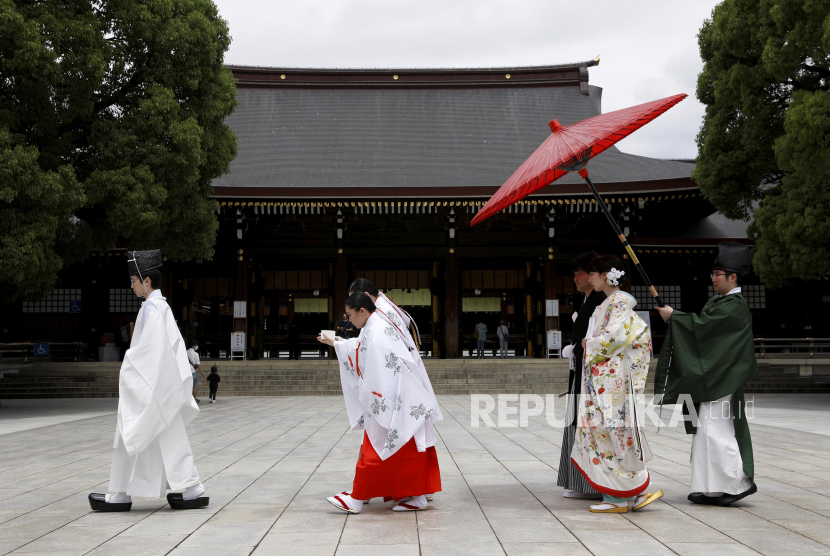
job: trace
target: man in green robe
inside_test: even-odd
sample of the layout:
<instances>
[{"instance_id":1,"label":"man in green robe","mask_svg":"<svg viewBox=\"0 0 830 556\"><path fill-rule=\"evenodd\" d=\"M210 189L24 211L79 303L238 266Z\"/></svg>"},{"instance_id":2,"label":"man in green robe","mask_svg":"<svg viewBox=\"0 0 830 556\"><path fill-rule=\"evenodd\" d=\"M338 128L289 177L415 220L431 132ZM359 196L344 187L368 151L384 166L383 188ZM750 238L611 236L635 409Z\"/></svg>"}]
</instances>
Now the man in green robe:
<instances>
[{"instance_id":1,"label":"man in green robe","mask_svg":"<svg viewBox=\"0 0 830 556\"><path fill-rule=\"evenodd\" d=\"M698 417L697 426L687 418L686 431L693 435L692 452L692 475L690 501L701 504L726 506L756 492L751 441L745 407L744 388L757 374L751 314L741 292L740 282L750 270L751 252L748 247L734 242L719 243L711 279L717 295L706 304L699 315L674 310L668 306L656 309L668 324L668 330L657 367L656 394L664 393L661 404L675 404L691 400ZM684 415L690 415L689 406L683 403Z\"/></svg>"}]
</instances>

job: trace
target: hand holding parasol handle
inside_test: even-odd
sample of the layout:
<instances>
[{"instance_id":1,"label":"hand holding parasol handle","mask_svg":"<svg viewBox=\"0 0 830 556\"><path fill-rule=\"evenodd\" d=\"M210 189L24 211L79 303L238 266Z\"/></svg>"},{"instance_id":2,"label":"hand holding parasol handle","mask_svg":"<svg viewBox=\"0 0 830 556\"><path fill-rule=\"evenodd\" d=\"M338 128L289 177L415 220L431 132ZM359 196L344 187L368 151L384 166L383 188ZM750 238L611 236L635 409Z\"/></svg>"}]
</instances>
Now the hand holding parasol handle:
<instances>
[{"instance_id":1,"label":"hand holding parasol handle","mask_svg":"<svg viewBox=\"0 0 830 556\"><path fill-rule=\"evenodd\" d=\"M656 289L651 282L629 243L627 239L620 229L598 192L588 175L587 168L584 167L577 172L589 185L596 200L627 252L641 277L651 293L658 307L666 306L660 298Z\"/></svg>"}]
</instances>

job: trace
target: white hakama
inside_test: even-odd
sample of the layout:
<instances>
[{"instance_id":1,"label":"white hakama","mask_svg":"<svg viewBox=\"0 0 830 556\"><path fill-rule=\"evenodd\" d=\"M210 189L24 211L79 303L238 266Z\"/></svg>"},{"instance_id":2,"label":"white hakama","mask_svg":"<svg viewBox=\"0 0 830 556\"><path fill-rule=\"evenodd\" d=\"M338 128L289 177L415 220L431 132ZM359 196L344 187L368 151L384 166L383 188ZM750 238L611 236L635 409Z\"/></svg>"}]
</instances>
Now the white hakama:
<instances>
[{"instance_id":1,"label":"white hakama","mask_svg":"<svg viewBox=\"0 0 830 556\"><path fill-rule=\"evenodd\" d=\"M732 393L715 401L700 404L698 430L693 436L691 458L692 469L691 474L691 490L713 496L719 496L724 493L731 494L739 494L748 490L752 484L750 477L746 474L735 435L731 404Z\"/></svg>"},{"instance_id":2,"label":"white hakama","mask_svg":"<svg viewBox=\"0 0 830 556\"><path fill-rule=\"evenodd\" d=\"M180 415L176 415L172 423L147 448L133 456L128 455L121 438L114 451L110 477L109 492L123 492L131 496L154 498L163 498L168 487L173 490L181 490L200 482L186 430Z\"/></svg>"},{"instance_id":3,"label":"white hakama","mask_svg":"<svg viewBox=\"0 0 830 556\"><path fill-rule=\"evenodd\" d=\"M157 290L149 295L140 312L130 347L125 354L119 376L119 403L109 488L110 492L123 492L131 496L163 498L167 489L180 490L200 483L185 426L200 412L192 396L192 374L182 338L165 298Z\"/></svg>"}]
</instances>

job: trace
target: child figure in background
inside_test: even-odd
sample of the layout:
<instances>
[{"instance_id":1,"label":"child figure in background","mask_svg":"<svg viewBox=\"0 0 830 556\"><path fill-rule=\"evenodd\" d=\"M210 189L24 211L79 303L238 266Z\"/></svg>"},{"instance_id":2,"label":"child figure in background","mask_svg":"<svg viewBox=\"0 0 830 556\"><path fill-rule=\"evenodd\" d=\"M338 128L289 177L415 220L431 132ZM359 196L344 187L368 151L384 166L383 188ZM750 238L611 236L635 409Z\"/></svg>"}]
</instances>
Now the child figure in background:
<instances>
[{"instance_id":1,"label":"child figure in background","mask_svg":"<svg viewBox=\"0 0 830 556\"><path fill-rule=\"evenodd\" d=\"M216 394L218 387L218 385L221 379L218 373L218 369L216 365L212 365L210 375L206 378L209 383L209 403L215 403L216 399Z\"/></svg>"}]
</instances>

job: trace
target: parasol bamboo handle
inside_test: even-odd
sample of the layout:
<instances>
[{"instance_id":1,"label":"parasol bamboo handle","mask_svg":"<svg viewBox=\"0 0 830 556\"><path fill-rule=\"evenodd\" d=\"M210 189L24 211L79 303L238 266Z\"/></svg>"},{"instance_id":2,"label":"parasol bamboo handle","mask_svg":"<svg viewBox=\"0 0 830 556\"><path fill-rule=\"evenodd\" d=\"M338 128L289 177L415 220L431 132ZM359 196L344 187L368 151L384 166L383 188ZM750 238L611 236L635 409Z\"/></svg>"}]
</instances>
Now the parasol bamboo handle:
<instances>
[{"instance_id":1,"label":"parasol bamboo handle","mask_svg":"<svg viewBox=\"0 0 830 556\"><path fill-rule=\"evenodd\" d=\"M623 245L641 277L645 283L653 297L657 306L662 307L666 306L662 300L661 300L657 291L650 280L635 254L627 239L620 229L598 192L588 175L587 169L583 168L579 173L591 188L594 197Z\"/></svg>"}]
</instances>

